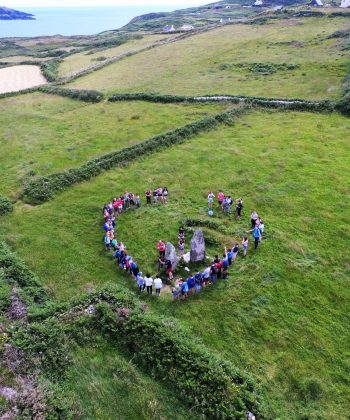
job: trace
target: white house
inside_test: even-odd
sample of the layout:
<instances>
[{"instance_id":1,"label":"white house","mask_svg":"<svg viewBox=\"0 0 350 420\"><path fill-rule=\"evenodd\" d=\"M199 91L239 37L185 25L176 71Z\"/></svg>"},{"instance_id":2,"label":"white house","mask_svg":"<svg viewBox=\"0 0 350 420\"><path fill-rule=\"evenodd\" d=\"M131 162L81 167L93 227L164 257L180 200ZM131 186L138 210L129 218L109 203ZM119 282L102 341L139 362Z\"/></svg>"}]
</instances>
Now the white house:
<instances>
[{"instance_id":1,"label":"white house","mask_svg":"<svg viewBox=\"0 0 350 420\"><path fill-rule=\"evenodd\" d=\"M194 27L192 25L184 24L183 26L179 28L180 30L185 31L189 31L194 30Z\"/></svg>"},{"instance_id":2,"label":"white house","mask_svg":"<svg viewBox=\"0 0 350 420\"><path fill-rule=\"evenodd\" d=\"M175 31L175 29L174 25L166 25L163 29L164 32L171 32Z\"/></svg>"},{"instance_id":3,"label":"white house","mask_svg":"<svg viewBox=\"0 0 350 420\"><path fill-rule=\"evenodd\" d=\"M340 7L345 8L349 8L350 6L350 0L342 0L341 3Z\"/></svg>"},{"instance_id":4,"label":"white house","mask_svg":"<svg viewBox=\"0 0 350 420\"><path fill-rule=\"evenodd\" d=\"M254 4L253 5L253 6L258 7L262 7L263 5L263 1L261 0L256 0Z\"/></svg>"},{"instance_id":5,"label":"white house","mask_svg":"<svg viewBox=\"0 0 350 420\"><path fill-rule=\"evenodd\" d=\"M323 3L322 0L312 0L309 4L309 6L316 7L323 7Z\"/></svg>"}]
</instances>

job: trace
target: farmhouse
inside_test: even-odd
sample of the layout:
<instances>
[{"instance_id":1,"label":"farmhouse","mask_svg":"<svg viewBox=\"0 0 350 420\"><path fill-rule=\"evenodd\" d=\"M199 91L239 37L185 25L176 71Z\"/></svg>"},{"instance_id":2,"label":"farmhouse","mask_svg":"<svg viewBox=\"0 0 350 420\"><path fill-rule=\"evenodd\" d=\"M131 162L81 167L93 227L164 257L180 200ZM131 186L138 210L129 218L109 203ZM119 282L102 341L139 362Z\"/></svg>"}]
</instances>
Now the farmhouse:
<instances>
[{"instance_id":1,"label":"farmhouse","mask_svg":"<svg viewBox=\"0 0 350 420\"><path fill-rule=\"evenodd\" d=\"M263 5L263 1L261 0L256 0L254 4L252 5L255 7L262 7Z\"/></svg>"},{"instance_id":2,"label":"farmhouse","mask_svg":"<svg viewBox=\"0 0 350 420\"><path fill-rule=\"evenodd\" d=\"M194 27L191 25L186 24L181 27L179 29L183 31L189 31L194 30Z\"/></svg>"},{"instance_id":3,"label":"farmhouse","mask_svg":"<svg viewBox=\"0 0 350 420\"><path fill-rule=\"evenodd\" d=\"M175 29L174 25L167 25L163 27L163 31L166 32L171 32L175 31Z\"/></svg>"},{"instance_id":4,"label":"farmhouse","mask_svg":"<svg viewBox=\"0 0 350 420\"><path fill-rule=\"evenodd\" d=\"M320 0L312 0L309 4L309 6L314 7L322 7L324 6L322 1Z\"/></svg>"}]
</instances>

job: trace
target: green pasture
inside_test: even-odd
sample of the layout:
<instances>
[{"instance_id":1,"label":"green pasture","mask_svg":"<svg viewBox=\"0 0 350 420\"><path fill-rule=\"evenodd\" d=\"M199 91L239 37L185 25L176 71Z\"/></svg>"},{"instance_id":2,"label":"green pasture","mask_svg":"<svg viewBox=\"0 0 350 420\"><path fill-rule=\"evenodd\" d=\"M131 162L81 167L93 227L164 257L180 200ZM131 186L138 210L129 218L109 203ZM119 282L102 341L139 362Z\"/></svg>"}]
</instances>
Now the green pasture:
<instances>
[{"instance_id":1,"label":"green pasture","mask_svg":"<svg viewBox=\"0 0 350 420\"><path fill-rule=\"evenodd\" d=\"M209 232L225 245L230 245L249 229L249 214L254 208L265 220L266 238L255 253L250 242L247 259L239 257L226 283L222 282L185 302L172 302L169 292L165 291L159 300L142 295L154 312L179 319L214 352L248 370L260 380L271 418L344 418L349 409L348 353L349 271L350 262L347 251L350 237L349 219L349 120L337 114L323 114L269 111L253 111L248 115L241 117L233 127L223 126L180 145L141 159L126 167L111 170L88 182L72 187L48 203L35 207L17 203L13 214L0 218L0 232L59 300L67 300L81 291L110 282L115 282L136 291L134 282L116 268L111 256L104 252L101 207L109 199L126 190L142 194L147 188L167 185L170 191L169 204L148 209L143 205L140 210L123 214L117 224L118 239L125 241L130 253L136 257L143 271L148 270L155 275L156 245L158 238L175 242L180 221L186 217L207 219L206 198L208 191L222 189L236 198L242 196L244 200L244 217L240 222L229 220L217 210L213 219L220 224L223 233ZM105 406L105 402L115 397L106 369L96 372L91 387L87 382L95 362L109 366L109 361L100 361L116 356L100 348L77 353L77 360L72 369L75 384L71 385L81 401L87 401L97 380L98 402L86 402L88 409L98 414ZM169 105L158 105L157 118ZM142 409L143 400L137 400L137 409ZM163 405L165 417L169 406ZM78 112L75 103L71 113Z\"/></svg>"},{"instance_id":2,"label":"green pasture","mask_svg":"<svg viewBox=\"0 0 350 420\"><path fill-rule=\"evenodd\" d=\"M117 47L105 49L98 49L86 51L70 55L63 60L59 67L59 77L66 77L73 73L89 66L103 61L102 58L109 58L138 50L164 39L169 38L169 35L144 35L142 39L132 39L125 43Z\"/></svg>"},{"instance_id":3,"label":"green pasture","mask_svg":"<svg viewBox=\"0 0 350 420\"><path fill-rule=\"evenodd\" d=\"M133 363L132 358L126 359L118 350L115 345L109 344L98 338L95 346L78 348L74 353L72 365L68 372L68 377L66 388L69 392L70 397L79 413L86 419L100 419L125 418L138 420L170 418L174 419L193 418L183 404L177 397L175 393L161 385L138 370Z\"/></svg>"},{"instance_id":4,"label":"green pasture","mask_svg":"<svg viewBox=\"0 0 350 420\"><path fill-rule=\"evenodd\" d=\"M239 94L259 96L317 99L336 98L341 97L342 83L348 67L348 54L340 49L341 40L337 39L328 40L324 39L337 30L350 27L347 20L342 18L324 18L317 18L278 20L266 25L245 25L241 24L227 25L168 45L162 46L152 51L147 51L108 66L72 82L71 87L101 90L105 92L149 92L183 94ZM277 64L287 63L298 67L291 70L278 70L270 75L249 71L244 65L248 63Z\"/></svg>"},{"instance_id":5,"label":"green pasture","mask_svg":"<svg viewBox=\"0 0 350 420\"><path fill-rule=\"evenodd\" d=\"M2 130L0 141L0 192L4 195L15 196L22 182L31 176L46 174L77 166L89 159L110 151L119 149L152 136L199 119L208 114L219 112L224 109L224 105L216 104L208 106L200 104L196 105L160 105L141 102L130 102L90 104L75 100L38 93L0 99L0 123Z\"/></svg>"}]
</instances>

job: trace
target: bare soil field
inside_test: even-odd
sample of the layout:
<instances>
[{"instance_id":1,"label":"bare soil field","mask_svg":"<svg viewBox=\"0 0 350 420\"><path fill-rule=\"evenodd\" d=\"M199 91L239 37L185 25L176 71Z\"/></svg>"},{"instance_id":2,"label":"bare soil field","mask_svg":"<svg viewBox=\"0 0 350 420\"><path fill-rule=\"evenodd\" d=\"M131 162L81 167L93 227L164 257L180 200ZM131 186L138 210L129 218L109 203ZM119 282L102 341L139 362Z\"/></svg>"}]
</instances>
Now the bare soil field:
<instances>
[{"instance_id":1,"label":"bare soil field","mask_svg":"<svg viewBox=\"0 0 350 420\"><path fill-rule=\"evenodd\" d=\"M39 67L34 65L22 65L20 66L14 66L6 68L0 69L0 94L3 93L11 92L29 88L48 83L42 74Z\"/></svg>"}]
</instances>

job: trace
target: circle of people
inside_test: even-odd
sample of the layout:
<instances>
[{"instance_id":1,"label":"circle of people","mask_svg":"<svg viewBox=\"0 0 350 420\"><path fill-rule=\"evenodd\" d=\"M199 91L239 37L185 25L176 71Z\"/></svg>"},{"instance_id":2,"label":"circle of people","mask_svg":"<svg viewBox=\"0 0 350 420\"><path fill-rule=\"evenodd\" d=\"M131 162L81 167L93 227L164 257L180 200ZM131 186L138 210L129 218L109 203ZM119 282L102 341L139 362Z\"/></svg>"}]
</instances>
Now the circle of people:
<instances>
[{"instance_id":1,"label":"circle of people","mask_svg":"<svg viewBox=\"0 0 350 420\"><path fill-rule=\"evenodd\" d=\"M146 290L148 294L153 294L153 287L158 298L164 285L160 273L164 268L169 281L173 282L171 289L173 300L184 299L193 293L199 293L204 286L215 285L217 279L227 280L228 268L236 261L240 248L237 240L232 248L225 248L222 259L217 254L209 266L202 271L198 271L194 274L189 273L187 279L179 278L174 283L173 263L166 257L166 243L160 239L157 244L157 249L159 253L158 266L158 273L153 280L149 272L144 276L140 270L137 262L127 251L125 244L117 241L115 226L117 217L122 213L133 208L139 208L141 204L140 195L127 192L105 204L103 208L104 226L104 242L107 253L113 249L113 256L116 260L119 267L128 272L135 280L140 293ZM252 232L254 240L254 249L257 249L264 232L264 222L254 210L251 214L251 229L246 232ZM145 191L146 206L152 205L152 195L154 204L166 204L169 193L167 187ZM219 208L226 213L230 214L233 202L232 198L219 191L217 198ZM181 225L178 232L178 248L180 256L184 257L185 243L185 228ZM243 207L243 201L240 197L236 202L235 216L241 218ZM248 236L243 236L242 241L242 256L246 258L249 241ZM215 195L209 191L208 198L208 209L212 212ZM190 272L187 266L185 269Z\"/></svg>"}]
</instances>

